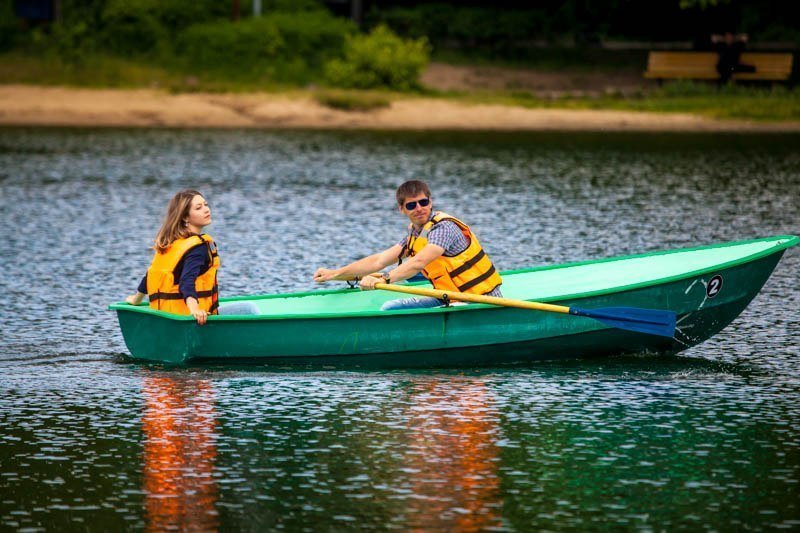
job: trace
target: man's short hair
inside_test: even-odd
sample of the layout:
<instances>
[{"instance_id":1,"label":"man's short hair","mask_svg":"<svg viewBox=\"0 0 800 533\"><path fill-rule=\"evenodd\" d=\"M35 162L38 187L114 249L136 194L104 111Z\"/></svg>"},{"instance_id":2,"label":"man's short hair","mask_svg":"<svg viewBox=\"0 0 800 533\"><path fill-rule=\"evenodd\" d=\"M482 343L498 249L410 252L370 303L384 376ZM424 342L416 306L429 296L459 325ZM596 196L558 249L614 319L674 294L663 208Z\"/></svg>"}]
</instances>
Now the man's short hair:
<instances>
[{"instance_id":1,"label":"man's short hair","mask_svg":"<svg viewBox=\"0 0 800 533\"><path fill-rule=\"evenodd\" d=\"M398 205L402 205L406 198L417 196L424 193L430 199L431 193L427 184L419 180L411 180L403 183L399 186L396 192L396 198Z\"/></svg>"}]
</instances>

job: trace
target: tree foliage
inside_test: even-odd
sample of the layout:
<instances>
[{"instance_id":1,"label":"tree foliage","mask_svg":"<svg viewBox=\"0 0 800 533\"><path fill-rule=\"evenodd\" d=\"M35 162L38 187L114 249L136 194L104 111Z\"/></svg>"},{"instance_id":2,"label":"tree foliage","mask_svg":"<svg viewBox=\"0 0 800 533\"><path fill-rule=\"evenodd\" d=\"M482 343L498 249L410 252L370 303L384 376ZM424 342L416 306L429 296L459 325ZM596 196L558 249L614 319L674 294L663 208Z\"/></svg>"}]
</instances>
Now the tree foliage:
<instances>
[{"instance_id":1,"label":"tree foliage","mask_svg":"<svg viewBox=\"0 0 800 533\"><path fill-rule=\"evenodd\" d=\"M717 6L723 3L728 3L730 0L680 0L679 3L680 8L683 9L697 8L704 9Z\"/></svg>"}]
</instances>

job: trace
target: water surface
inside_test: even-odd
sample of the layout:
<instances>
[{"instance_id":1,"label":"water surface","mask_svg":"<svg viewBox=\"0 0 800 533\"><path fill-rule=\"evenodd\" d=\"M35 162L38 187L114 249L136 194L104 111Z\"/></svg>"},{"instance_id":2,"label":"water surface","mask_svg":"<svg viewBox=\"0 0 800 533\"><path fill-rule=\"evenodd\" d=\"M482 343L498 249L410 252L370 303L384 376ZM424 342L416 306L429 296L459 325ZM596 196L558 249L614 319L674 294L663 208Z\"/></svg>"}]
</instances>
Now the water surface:
<instances>
[{"instance_id":1,"label":"water surface","mask_svg":"<svg viewBox=\"0 0 800 533\"><path fill-rule=\"evenodd\" d=\"M0 129L0 208L6 243L0 254L7 272L0 282L7 299L0 322L0 524L5 528L58 529L397 529L748 528L800 527L800 380L797 373L800 320L799 253L791 249L755 301L718 336L675 357L626 356L498 368L367 371L249 366L198 366L179 369L130 363L109 304L134 290L151 256L148 249L170 194L186 186L200 188L211 202L215 222L208 230L219 243L223 261L220 283L224 295L310 290L315 267L339 265L396 242L406 225L393 206L393 189L405 179L422 178L432 185L436 206L469 222L501 270L800 232L800 137L719 135L364 133Z\"/></svg>"}]
</instances>

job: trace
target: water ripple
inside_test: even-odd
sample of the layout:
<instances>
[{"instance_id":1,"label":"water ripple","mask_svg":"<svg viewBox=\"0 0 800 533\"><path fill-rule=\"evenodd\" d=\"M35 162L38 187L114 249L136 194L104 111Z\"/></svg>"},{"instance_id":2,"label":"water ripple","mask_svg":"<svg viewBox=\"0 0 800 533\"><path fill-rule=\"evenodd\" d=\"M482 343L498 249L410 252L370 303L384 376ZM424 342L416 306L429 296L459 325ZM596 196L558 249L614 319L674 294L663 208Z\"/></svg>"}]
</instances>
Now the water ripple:
<instances>
[{"instance_id":1,"label":"water ripple","mask_svg":"<svg viewBox=\"0 0 800 533\"><path fill-rule=\"evenodd\" d=\"M434 188L437 206L469 220L502 270L799 231L800 143L796 137L539 134L412 134L221 131L140 131L4 129L0 131L0 211L7 241L0 254L7 273L0 281L6 299L0 329L0 525L13 529L281 529L306 531L353 529L497 530L559 529L796 528L800 522L797 489L800 478L800 382L796 371L800 325L800 254L790 251L754 302L724 332L677 357L627 356L472 370L362 372L224 365L181 368L129 363L114 317L105 306L134 290L150 256L149 246L169 194L182 187L199 187L210 199L216 223L210 228L223 253L222 292L227 295L312 289L310 274L316 266L341 264L394 242L405 228L393 205L393 188L404 179L425 178Z\"/></svg>"}]
</instances>

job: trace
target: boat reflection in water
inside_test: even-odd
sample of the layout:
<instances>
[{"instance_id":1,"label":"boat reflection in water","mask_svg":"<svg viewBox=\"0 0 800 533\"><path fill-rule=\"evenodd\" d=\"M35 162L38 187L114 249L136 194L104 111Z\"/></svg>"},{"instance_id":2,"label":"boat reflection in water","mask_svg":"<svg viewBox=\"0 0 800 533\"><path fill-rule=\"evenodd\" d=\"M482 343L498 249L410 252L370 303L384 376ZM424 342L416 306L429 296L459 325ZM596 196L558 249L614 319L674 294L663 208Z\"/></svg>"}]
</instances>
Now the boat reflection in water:
<instances>
[{"instance_id":1,"label":"boat reflection in water","mask_svg":"<svg viewBox=\"0 0 800 533\"><path fill-rule=\"evenodd\" d=\"M213 530L219 528L219 519L216 507L218 489L214 476L217 430L214 406L214 392L209 380L179 379L160 376L149 376L144 379L143 389L145 408L143 417L144 451L143 489L145 493L147 530L160 531L169 529L192 530Z\"/></svg>"},{"instance_id":2,"label":"boat reflection in water","mask_svg":"<svg viewBox=\"0 0 800 533\"><path fill-rule=\"evenodd\" d=\"M498 415L484 381L458 378L451 380L438 380L419 384L413 394L413 406L409 415L410 441L406 451L410 477L411 500L408 527L422 529L443 527L461 531L473 531L502 526L502 504L498 471L499 449L496 443L500 438Z\"/></svg>"}]
</instances>

